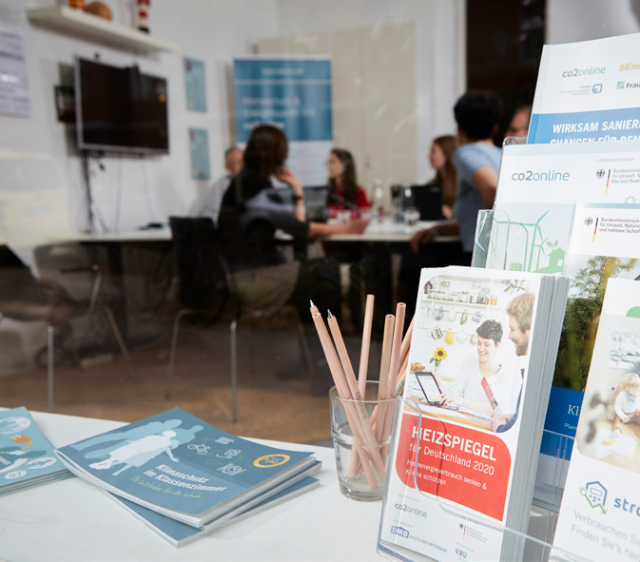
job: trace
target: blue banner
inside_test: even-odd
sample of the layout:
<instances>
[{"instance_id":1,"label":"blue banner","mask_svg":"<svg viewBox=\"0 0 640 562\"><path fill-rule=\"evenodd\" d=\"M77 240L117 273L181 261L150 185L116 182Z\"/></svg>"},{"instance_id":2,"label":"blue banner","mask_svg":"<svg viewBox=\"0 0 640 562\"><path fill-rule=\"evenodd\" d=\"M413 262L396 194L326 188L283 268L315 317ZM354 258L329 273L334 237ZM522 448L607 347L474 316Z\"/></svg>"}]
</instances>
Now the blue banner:
<instances>
[{"instance_id":1,"label":"blue banner","mask_svg":"<svg viewBox=\"0 0 640 562\"><path fill-rule=\"evenodd\" d=\"M551 143L572 143L635 139L640 139L640 108L617 109L568 113L532 114L528 142L532 144Z\"/></svg>"},{"instance_id":2,"label":"blue banner","mask_svg":"<svg viewBox=\"0 0 640 562\"><path fill-rule=\"evenodd\" d=\"M238 142L244 144L255 126L266 123L282 128L290 141L332 141L331 76L330 60L324 59L272 59L259 57L254 59L238 59L234 61L234 85Z\"/></svg>"}]
</instances>

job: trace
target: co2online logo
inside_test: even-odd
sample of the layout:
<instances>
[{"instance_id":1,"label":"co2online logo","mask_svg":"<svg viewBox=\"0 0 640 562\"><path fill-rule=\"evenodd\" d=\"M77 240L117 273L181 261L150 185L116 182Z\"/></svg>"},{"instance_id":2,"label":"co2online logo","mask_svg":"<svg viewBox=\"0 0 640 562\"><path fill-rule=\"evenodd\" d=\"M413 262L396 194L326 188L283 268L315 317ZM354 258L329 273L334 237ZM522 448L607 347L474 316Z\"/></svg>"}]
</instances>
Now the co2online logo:
<instances>
[{"instance_id":1,"label":"co2online logo","mask_svg":"<svg viewBox=\"0 0 640 562\"><path fill-rule=\"evenodd\" d=\"M560 172L551 170L540 172L528 170L524 172L514 172L511 177L512 181L532 181L536 182L543 181L568 181L570 177L570 172Z\"/></svg>"},{"instance_id":2,"label":"co2online logo","mask_svg":"<svg viewBox=\"0 0 640 562\"><path fill-rule=\"evenodd\" d=\"M561 75L566 78L588 76L605 74L606 70L606 67L591 67L589 68L565 70Z\"/></svg>"}]
</instances>

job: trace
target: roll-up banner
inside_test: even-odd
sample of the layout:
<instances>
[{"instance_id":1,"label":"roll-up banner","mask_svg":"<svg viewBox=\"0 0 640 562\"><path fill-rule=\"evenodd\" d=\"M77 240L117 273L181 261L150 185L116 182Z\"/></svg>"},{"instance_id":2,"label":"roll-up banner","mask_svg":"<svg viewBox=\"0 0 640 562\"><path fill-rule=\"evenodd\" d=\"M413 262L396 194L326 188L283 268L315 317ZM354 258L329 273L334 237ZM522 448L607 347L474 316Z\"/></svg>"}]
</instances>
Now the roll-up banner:
<instances>
[{"instance_id":1,"label":"roll-up banner","mask_svg":"<svg viewBox=\"0 0 640 562\"><path fill-rule=\"evenodd\" d=\"M331 61L326 57L292 57L254 56L234 59L234 86L236 119L238 143L241 147L245 145L252 130L259 124L271 124L283 129L289 140L289 157L287 165L305 186L324 185L327 181L326 161L332 147Z\"/></svg>"}]
</instances>

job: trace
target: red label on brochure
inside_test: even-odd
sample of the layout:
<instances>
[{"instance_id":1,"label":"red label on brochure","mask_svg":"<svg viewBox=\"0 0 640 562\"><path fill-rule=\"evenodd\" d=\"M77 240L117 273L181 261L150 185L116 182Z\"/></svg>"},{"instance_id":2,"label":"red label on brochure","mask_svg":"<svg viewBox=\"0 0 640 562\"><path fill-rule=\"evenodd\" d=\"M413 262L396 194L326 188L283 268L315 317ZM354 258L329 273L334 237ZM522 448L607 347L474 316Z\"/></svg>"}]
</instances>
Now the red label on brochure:
<instances>
[{"instance_id":1,"label":"red label on brochure","mask_svg":"<svg viewBox=\"0 0 640 562\"><path fill-rule=\"evenodd\" d=\"M404 414L401 428L396 465L397 475L409 488L415 488L414 466L415 462L415 446L419 446L417 481L419 490L449 500L503 522L511 465L511 454L502 440L496 436L423 416L420 429L418 417Z\"/></svg>"}]
</instances>

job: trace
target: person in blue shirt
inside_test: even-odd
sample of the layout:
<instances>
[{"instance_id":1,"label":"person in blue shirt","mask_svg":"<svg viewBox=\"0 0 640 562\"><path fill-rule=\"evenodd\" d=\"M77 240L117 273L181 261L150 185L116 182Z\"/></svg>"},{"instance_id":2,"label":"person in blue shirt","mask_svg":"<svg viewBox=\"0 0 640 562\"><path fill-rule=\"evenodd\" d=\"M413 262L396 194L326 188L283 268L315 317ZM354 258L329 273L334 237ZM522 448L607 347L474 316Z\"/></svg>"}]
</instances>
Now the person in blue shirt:
<instances>
[{"instance_id":1,"label":"person in blue shirt","mask_svg":"<svg viewBox=\"0 0 640 562\"><path fill-rule=\"evenodd\" d=\"M458 174L457 194L452 219L440 222L432 227L419 231L412 237L410 244L413 251L418 254L421 246L430 242L440 235L460 235L463 254L463 262L470 263L473 250L477 215L479 209L492 209L496 192L501 154L501 150L493 144L492 138L497 129L500 113L498 100L493 94L480 92L471 92L463 95L457 102L454 108L454 114L457 125L457 135L460 146L454 154L453 162Z\"/></svg>"}]
</instances>

